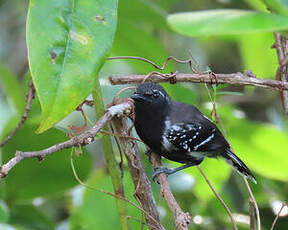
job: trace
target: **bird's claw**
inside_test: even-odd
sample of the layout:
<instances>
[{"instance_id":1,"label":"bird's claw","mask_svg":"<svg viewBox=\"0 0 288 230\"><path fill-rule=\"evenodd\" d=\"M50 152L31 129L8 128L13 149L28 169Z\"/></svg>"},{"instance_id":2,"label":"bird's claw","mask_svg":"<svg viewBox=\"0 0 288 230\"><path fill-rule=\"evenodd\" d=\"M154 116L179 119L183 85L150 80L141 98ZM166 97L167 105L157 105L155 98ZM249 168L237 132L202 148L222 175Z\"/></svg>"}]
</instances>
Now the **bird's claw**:
<instances>
[{"instance_id":1,"label":"bird's claw","mask_svg":"<svg viewBox=\"0 0 288 230\"><path fill-rule=\"evenodd\" d=\"M167 174L165 175L168 176L173 173L174 173L174 169L173 168L161 167L157 167L156 166L155 171L152 175L152 178L154 182L159 184L159 181L155 181L155 178L158 177L159 174L163 173Z\"/></svg>"}]
</instances>

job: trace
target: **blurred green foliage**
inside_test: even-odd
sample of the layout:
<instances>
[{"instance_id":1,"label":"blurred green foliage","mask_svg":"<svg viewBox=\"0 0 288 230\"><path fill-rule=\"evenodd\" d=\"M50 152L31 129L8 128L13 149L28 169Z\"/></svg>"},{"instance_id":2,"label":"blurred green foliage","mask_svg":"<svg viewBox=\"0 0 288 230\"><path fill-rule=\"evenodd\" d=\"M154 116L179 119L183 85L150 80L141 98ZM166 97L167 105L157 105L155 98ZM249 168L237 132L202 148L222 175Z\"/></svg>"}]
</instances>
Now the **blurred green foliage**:
<instances>
[{"instance_id":1,"label":"blurred green foliage","mask_svg":"<svg viewBox=\"0 0 288 230\"><path fill-rule=\"evenodd\" d=\"M188 59L190 51L199 64L201 72L209 69L221 73L230 73L250 69L260 78L274 79L278 61L275 49L270 49L273 42L273 31L287 28L287 0L227 0L223 1L201 0L179 0L120 0L118 7L118 21L117 30L110 56L130 55L145 57L161 65L167 56L172 55L180 59ZM36 159L27 159L16 166L0 184L0 229L38 230L55 229L59 230L76 229L119 229L119 220L114 198L104 194L79 185L73 175L70 164L70 150L64 150L47 157L43 162L38 163ZM216 95L217 109L235 151L254 173L259 183L251 186L258 202L263 223L263 229L269 229L275 216L273 201L287 201L288 187L287 153L288 145L288 122L282 110L278 92L250 87L219 85L210 90ZM25 27L28 1L16 0L0 0L0 7L0 140L4 139L13 129L19 120L25 106L25 95L29 78L28 60L25 54ZM232 229L227 215L196 168L190 168L169 178L172 189L181 207L199 220L199 224L191 224L190 229ZM68 125L83 125L83 119L79 112L74 112L55 127L39 135L34 133L42 120L39 101L37 97L33 102L29 118L13 138L1 149L1 162L4 163L13 156L16 150L27 151L39 150L68 139L62 130L69 130ZM214 186L234 213L248 217L248 193L240 176L221 160L205 159L201 166ZM89 185L112 192L111 182L106 169L101 146L97 142L84 149L82 155L75 159L75 166L79 177ZM109 75L116 74L148 73L156 70L148 64L133 60L106 61L99 74L105 104L110 103L116 92L126 86L110 86L107 79ZM204 113L210 118L211 105L206 88L201 84L163 84L173 99L196 105ZM173 217L166 203L159 194L159 185L151 183L165 229L174 229ZM88 65L97 69L94 64L104 58L96 51L85 58L85 65L77 63L79 51L71 50L71 57L78 68ZM134 187L125 164L123 183L126 197L133 202L137 203L133 197ZM128 204L129 222L133 230L141 227L141 212ZM38 28L37 33L30 27L38 47L45 43L45 38L39 40L41 32L53 37L55 33L48 28ZM189 67L171 62L163 72L168 73L172 71L190 72ZM280 218L275 229L280 230L288 229L287 215ZM228 19L241 10L254 13L232 20ZM152 172L151 165L143 155L144 166L150 178ZM89 108L83 107L91 120L95 122L95 114ZM222 14L214 19L210 13L217 9L221 9ZM98 33L94 41L109 39L103 34ZM34 62L47 61L50 57L40 57L36 55ZM239 223L239 229L249 229L248 223ZM188 12L188 16L177 18L172 17L183 12ZM44 13L41 20L45 25L52 17L43 17ZM115 146L116 158L120 158ZM267 10L267 6L272 10L273 15ZM166 164L176 165L165 160ZM106 1L95 1L99 4ZM181 36L178 32L189 36ZM85 94L90 94L87 88ZM81 17L85 18L84 12ZM77 75L74 80L78 81Z\"/></svg>"}]
</instances>

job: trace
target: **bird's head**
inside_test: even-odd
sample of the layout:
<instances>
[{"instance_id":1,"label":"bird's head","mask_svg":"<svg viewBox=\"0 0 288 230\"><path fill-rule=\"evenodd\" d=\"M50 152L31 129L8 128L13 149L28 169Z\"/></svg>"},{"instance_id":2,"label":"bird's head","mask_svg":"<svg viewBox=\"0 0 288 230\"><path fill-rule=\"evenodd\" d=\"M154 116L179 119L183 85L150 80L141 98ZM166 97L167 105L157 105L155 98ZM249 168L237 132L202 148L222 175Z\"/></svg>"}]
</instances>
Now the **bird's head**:
<instances>
[{"instance_id":1,"label":"bird's head","mask_svg":"<svg viewBox=\"0 0 288 230\"><path fill-rule=\"evenodd\" d=\"M162 108L166 106L170 103L170 99L171 100L169 96L163 88L163 87L155 83L142 83L136 88L136 92L130 97L135 101L135 106L138 107L138 106L151 108L153 107Z\"/></svg>"}]
</instances>

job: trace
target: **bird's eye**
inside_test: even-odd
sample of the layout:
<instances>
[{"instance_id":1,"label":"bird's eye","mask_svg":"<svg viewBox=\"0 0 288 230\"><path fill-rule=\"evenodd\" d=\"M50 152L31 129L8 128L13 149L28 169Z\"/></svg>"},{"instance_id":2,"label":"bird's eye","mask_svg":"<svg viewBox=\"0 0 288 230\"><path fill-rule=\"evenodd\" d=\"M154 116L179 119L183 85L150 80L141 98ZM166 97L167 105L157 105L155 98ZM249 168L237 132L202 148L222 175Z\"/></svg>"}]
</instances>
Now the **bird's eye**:
<instances>
[{"instance_id":1,"label":"bird's eye","mask_svg":"<svg viewBox=\"0 0 288 230\"><path fill-rule=\"evenodd\" d=\"M152 94L154 98L160 97L158 96L160 95L159 92L157 90L153 90L153 94Z\"/></svg>"}]
</instances>

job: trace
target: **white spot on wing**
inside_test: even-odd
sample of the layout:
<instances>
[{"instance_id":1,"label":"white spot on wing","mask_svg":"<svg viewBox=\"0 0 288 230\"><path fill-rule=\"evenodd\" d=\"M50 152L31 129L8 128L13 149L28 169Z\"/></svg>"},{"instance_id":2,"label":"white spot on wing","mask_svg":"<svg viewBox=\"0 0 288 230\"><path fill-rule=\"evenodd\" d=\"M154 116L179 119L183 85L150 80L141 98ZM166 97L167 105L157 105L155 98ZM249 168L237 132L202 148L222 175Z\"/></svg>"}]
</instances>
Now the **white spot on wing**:
<instances>
[{"instance_id":1,"label":"white spot on wing","mask_svg":"<svg viewBox=\"0 0 288 230\"><path fill-rule=\"evenodd\" d=\"M213 139L214 135L214 133L211 134L213 135L211 135L206 139L199 144L194 147L194 150L196 150L200 147Z\"/></svg>"}]
</instances>

